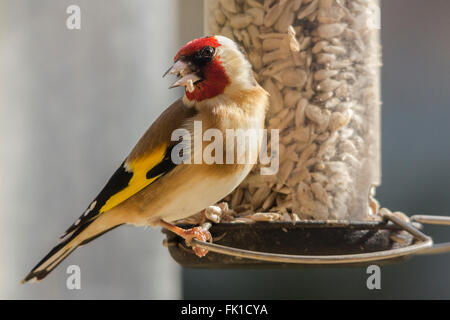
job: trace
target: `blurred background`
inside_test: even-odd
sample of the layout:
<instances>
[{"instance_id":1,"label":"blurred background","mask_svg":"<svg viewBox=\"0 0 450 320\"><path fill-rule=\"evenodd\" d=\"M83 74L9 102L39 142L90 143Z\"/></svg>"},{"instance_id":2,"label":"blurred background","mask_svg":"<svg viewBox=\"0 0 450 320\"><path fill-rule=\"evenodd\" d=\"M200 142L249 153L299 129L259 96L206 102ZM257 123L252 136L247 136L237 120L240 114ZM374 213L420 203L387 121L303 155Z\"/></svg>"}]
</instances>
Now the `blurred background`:
<instances>
[{"instance_id":1,"label":"blurred background","mask_svg":"<svg viewBox=\"0 0 450 320\"><path fill-rule=\"evenodd\" d=\"M58 237L84 210L144 131L171 102L181 95L181 91L167 89L170 79L161 79L178 48L187 41L202 35L203 0L132 1L0 0L0 298L123 299L167 299L190 298L200 299L339 298L431 299L450 298L450 255L415 257L403 263L382 267L381 290L368 291L366 268L312 268L293 270L204 270L182 269L173 261L161 243L164 238L159 229L121 227L76 251L39 285L19 285L19 281L56 243ZM382 35L383 57L382 80L382 162L383 182L376 196L383 206L411 214L450 214L450 40L450 2L446 0L384 0L382 4ZM81 290L67 290L66 285L66 268L72 264L80 265L82 275ZM71 31L66 28L66 8L72 4L81 6L81 30ZM450 229L426 226L426 232L431 233L436 241L450 240Z\"/></svg>"}]
</instances>

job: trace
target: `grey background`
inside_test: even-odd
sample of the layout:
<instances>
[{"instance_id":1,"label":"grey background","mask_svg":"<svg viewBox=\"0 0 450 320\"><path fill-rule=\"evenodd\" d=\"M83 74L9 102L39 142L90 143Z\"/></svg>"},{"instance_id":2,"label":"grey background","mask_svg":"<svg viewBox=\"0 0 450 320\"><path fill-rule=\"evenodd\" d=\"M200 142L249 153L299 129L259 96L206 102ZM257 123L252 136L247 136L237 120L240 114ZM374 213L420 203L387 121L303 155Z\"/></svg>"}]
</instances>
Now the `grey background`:
<instances>
[{"instance_id":1,"label":"grey background","mask_svg":"<svg viewBox=\"0 0 450 320\"><path fill-rule=\"evenodd\" d=\"M171 63L172 56L179 46L178 1L89 1L0 1L1 54L0 61L1 150L0 251L0 298L137 298L172 299L181 297L180 268L171 260L167 251L161 244L163 236L158 229L150 230L128 226L116 229L95 241L90 246L77 250L39 285L19 285L19 281L57 242L59 235L74 222L100 190L146 129L155 119L180 93L167 90L170 80L163 81L161 77ZM69 31L66 27L66 9L69 4L78 4L81 8L81 31ZM66 269L72 263L81 267L82 290L66 290Z\"/></svg>"},{"instance_id":2,"label":"grey background","mask_svg":"<svg viewBox=\"0 0 450 320\"><path fill-rule=\"evenodd\" d=\"M180 92L166 90L170 80L160 79L177 48L185 42L202 34L202 0L120 1L12 1L0 0L0 134L2 146L0 156L0 298L9 298L331 298L450 298L449 255L416 257L404 263L382 267L382 291L369 291L366 287L367 275L364 268L334 268L287 270L180 270L161 245L163 237L159 231L125 227L115 230L74 253L45 281L37 286L19 286L18 282L55 243L57 236L75 220L151 122ZM450 85L450 2L446 0L383 0L382 5L382 34L383 56L382 83L382 139L383 181L377 196L383 206L410 214L427 213L450 215ZM79 4L82 9L82 31L65 30L65 9L68 4ZM82 270L82 291L65 290L65 268L71 264L79 264ZM449 229L426 227L437 241L450 240Z\"/></svg>"}]
</instances>

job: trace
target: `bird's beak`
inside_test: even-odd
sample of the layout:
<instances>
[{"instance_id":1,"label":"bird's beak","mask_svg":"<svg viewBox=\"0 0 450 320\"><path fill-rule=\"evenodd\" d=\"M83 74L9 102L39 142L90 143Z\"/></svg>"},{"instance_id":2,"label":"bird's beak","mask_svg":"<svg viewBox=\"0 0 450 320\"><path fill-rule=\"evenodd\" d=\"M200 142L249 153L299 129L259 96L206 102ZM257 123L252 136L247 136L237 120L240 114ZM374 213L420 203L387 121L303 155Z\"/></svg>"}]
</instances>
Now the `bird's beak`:
<instances>
[{"instance_id":1,"label":"bird's beak","mask_svg":"<svg viewBox=\"0 0 450 320\"><path fill-rule=\"evenodd\" d=\"M180 86L185 86L188 91L190 92L194 91L194 83L202 79L190 68L188 63L178 60L174 64L163 76L163 77L169 74L173 74L178 76L178 79L168 88L172 88Z\"/></svg>"}]
</instances>

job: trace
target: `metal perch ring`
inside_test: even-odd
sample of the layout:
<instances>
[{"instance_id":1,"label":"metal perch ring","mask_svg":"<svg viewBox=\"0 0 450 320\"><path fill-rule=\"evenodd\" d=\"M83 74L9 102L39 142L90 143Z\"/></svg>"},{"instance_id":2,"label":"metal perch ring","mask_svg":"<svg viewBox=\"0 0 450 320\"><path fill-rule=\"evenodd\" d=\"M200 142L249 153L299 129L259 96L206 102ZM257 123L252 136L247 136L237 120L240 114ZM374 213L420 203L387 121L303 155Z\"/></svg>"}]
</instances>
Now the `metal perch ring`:
<instances>
[{"instance_id":1,"label":"metal perch ring","mask_svg":"<svg viewBox=\"0 0 450 320\"><path fill-rule=\"evenodd\" d=\"M415 238L418 242L405 247L368 253L337 255L300 255L280 254L252 251L241 249L200 241L196 239L192 240L191 245L217 253L249 259L281 263L302 264L333 264L356 263L375 261L400 257L416 254L424 254L441 253L450 251L450 242L433 246L433 239L419 230L410 222L406 222L389 212L383 212L383 218L395 224ZM430 216L421 215L411 217L411 222L446 225L450 225L450 217Z\"/></svg>"}]
</instances>

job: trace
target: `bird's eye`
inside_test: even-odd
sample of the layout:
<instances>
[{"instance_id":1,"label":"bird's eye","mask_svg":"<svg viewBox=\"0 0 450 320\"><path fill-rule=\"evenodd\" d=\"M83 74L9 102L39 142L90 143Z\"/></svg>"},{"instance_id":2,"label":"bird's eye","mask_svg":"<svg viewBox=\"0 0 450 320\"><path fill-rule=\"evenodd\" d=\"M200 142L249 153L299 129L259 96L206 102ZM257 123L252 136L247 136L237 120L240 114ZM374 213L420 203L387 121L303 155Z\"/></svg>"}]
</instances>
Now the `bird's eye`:
<instances>
[{"instance_id":1,"label":"bird's eye","mask_svg":"<svg viewBox=\"0 0 450 320\"><path fill-rule=\"evenodd\" d=\"M206 58L211 58L214 54L215 50L214 48L210 46L208 46L204 47L201 51L201 57Z\"/></svg>"},{"instance_id":2,"label":"bird's eye","mask_svg":"<svg viewBox=\"0 0 450 320\"><path fill-rule=\"evenodd\" d=\"M198 67L201 67L212 61L214 57L215 51L216 50L212 47L210 46L206 46L201 49L197 51L194 55L191 56L191 59L192 63Z\"/></svg>"}]
</instances>

